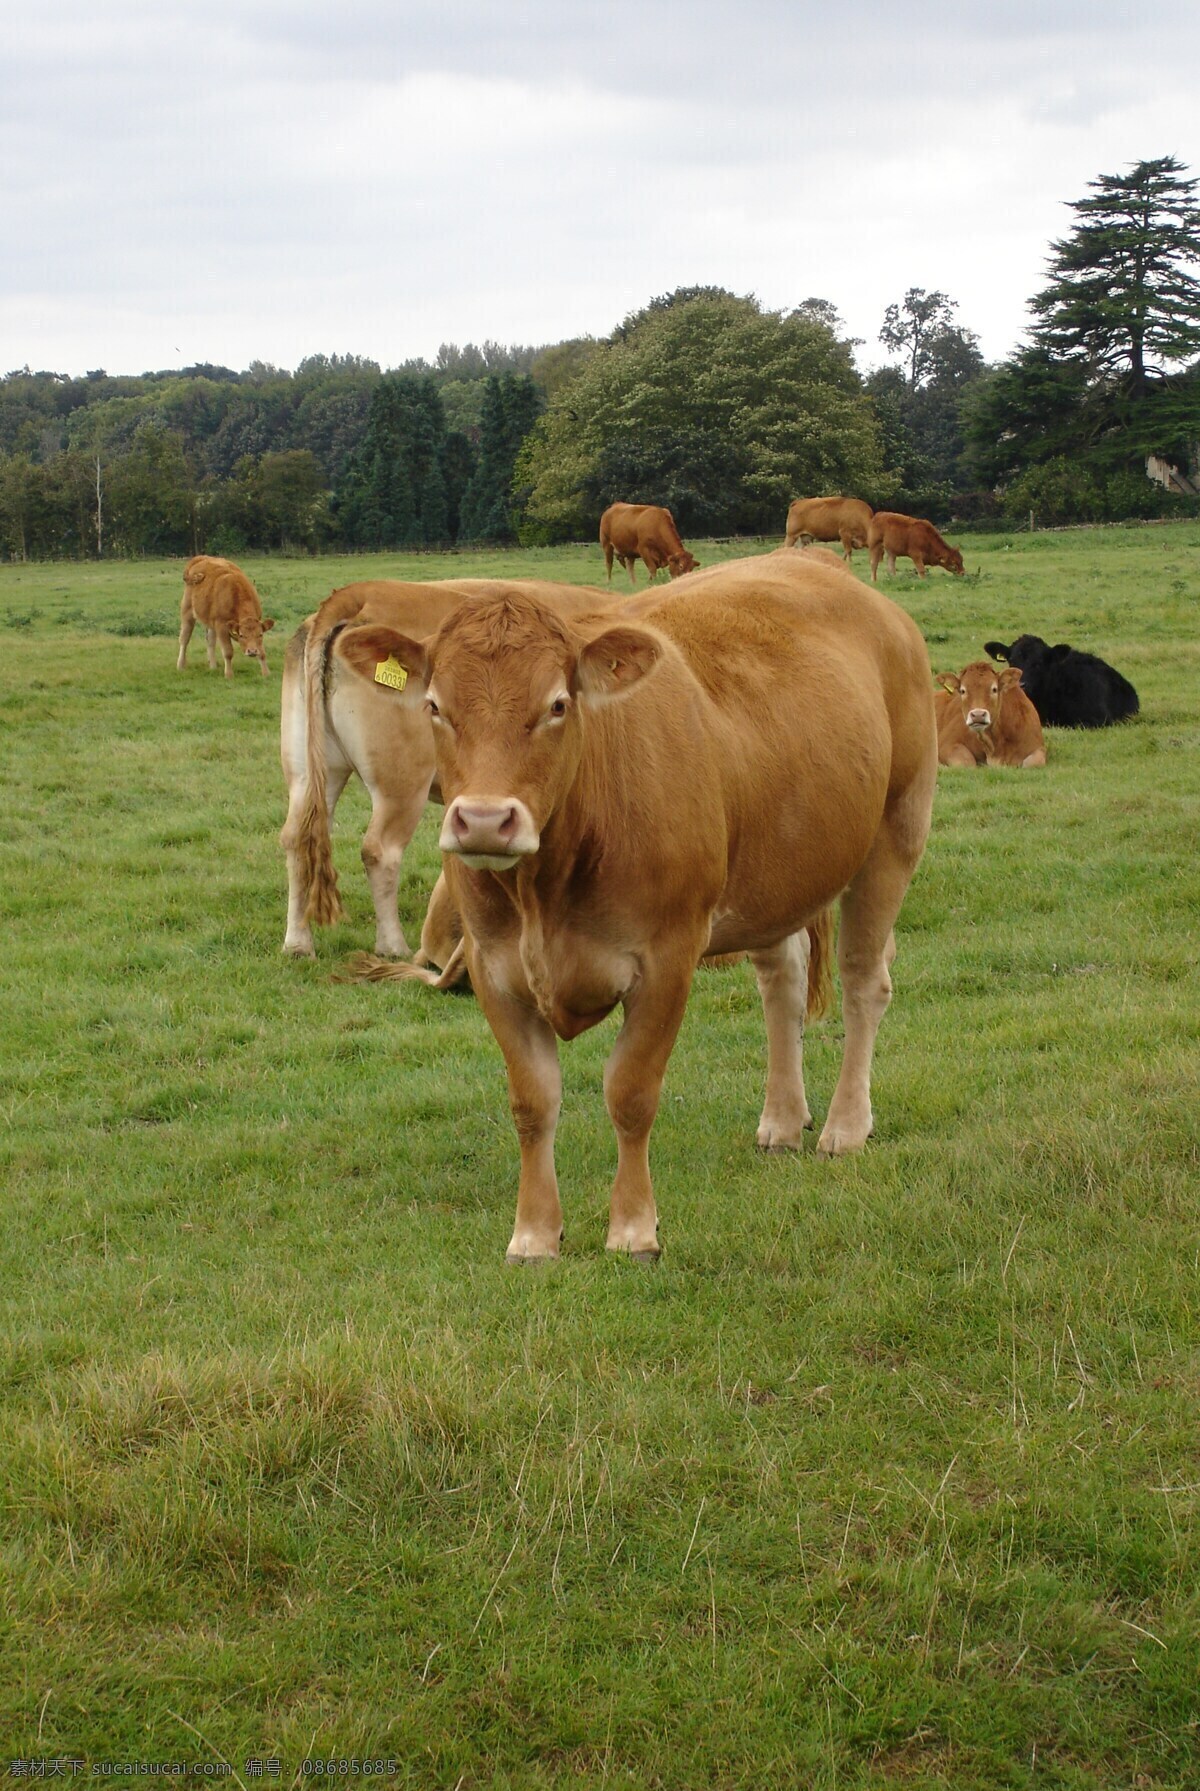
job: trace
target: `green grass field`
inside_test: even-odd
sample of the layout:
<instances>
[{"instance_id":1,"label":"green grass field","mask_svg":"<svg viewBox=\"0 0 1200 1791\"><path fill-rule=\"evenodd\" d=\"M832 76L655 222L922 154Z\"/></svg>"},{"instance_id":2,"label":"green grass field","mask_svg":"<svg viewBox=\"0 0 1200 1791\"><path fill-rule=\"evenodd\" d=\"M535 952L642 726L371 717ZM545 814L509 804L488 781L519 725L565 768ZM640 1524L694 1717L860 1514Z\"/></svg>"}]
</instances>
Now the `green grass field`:
<instances>
[{"instance_id":1,"label":"green grass field","mask_svg":"<svg viewBox=\"0 0 1200 1791\"><path fill-rule=\"evenodd\" d=\"M0 567L2 1038L0 1065L0 1759L230 1763L242 1784L270 1757L290 1785L329 1761L394 1762L387 1783L419 1787L1046 1787L1192 1791L1200 1781L1200 978L1196 965L1200 796L1200 524L967 541L968 580L902 575L889 587L923 627L939 670L1026 629L1100 651L1136 683L1142 717L1098 736L1049 731L1046 771L942 773L929 849L900 919L894 997L876 1052L874 1142L854 1160L766 1159L754 1150L765 1050L750 969L699 974L651 1143L665 1256L654 1270L606 1258L603 1242L614 1149L599 1083L615 1020L568 1048L558 1157L568 1231L560 1264L531 1272L505 1268L518 1164L499 1053L472 999L393 985L339 986L330 973L375 936L357 849L367 804L357 785L340 808L335 843L350 917L306 964L285 961L278 700L283 641L331 586L357 576L503 572L597 582L598 549L246 564L277 624L269 681L239 658L234 679L174 668L180 564ZM438 862L431 815L405 863L401 915L413 939ZM819 1125L836 1075L837 1018L811 1029L805 1070Z\"/></svg>"}]
</instances>

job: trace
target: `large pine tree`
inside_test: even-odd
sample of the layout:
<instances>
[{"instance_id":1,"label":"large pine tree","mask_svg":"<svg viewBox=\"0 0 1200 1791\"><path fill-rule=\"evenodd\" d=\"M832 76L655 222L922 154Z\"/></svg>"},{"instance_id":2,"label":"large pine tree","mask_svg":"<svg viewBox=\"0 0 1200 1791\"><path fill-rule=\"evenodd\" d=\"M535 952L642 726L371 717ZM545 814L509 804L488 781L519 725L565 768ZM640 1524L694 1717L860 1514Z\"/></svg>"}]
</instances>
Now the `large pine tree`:
<instances>
[{"instance_id":1,"label":"large pine tree","mask_svg":"<svg viewBox=\"0 0 1200 1791\"><path fill-rule=\"evenodd\" d=\"M1200 352L1200 281L1187 267L1200 261L1200 209L1193 201L1197 180L1184 178L1184 165L1169 156L1137 163L1127 175L1103 175L1089 184L1092 195L1071 203L1079 219L1070 236L1051 244L1050 283L1029 302L1036 318L1033 340L1052 357L1083 361L1094 379L1118 382L1125 396L1139 401L1164 363L1185 363Z\"/></svg>"}]
</instances>

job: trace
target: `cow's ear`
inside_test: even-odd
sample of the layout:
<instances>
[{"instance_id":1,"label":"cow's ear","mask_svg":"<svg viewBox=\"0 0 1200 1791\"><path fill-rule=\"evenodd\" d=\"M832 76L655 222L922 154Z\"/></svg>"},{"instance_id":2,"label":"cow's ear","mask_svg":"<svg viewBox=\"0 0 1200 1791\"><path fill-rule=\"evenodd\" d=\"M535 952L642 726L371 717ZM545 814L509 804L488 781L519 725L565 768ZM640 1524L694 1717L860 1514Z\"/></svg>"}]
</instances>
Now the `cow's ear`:
<instances>
[{"instance_id":1,"label":"cow's ear","mask_svg":"<svg viewBox=\"0 0 1200 1791\"><path fill-rule=\"evenodd\" d=\"M275 619L271 617L264 617L261 624L263 633L275 627Z\"/></svg>"},{"instance_id":2,"label":"cow's ear","mask_svg":"<svg viewBox=\"0 0 1200 1791\"><path fill-rule=\"evenodd\" d=\"M1072 649L1069 644L1061 643L1050 648L1046 656L1050 661L1058 661L1063 659L1071 653Z\"/></svg>"},{"instance_id":3,"label":"cow's ear","mask_svg":"<svg viewBox=\"0 0 1200 1791\"><path fill-rule=\"evenodd\" d=\"M415 697L423 700L429 678L429 660L424 644L414 640L385 625L368 624L344 629L336 643L335 652L362 676L403 698Z\"/></svg>"},{"instance_id":4,"label":"cow's ear","mask_svg":"<svg viewBox=\"0 0 1200 1791\"><path fill-rule=\"evenodd\" d=\"M1022 668L1010 666L1004 669L999 675L999 685L1002 691L1020 685L1022 680Z\"/></svg>"},{"instance_id":5,"label":"cow's ear","mask_svg":"<svg viewBox=\"0 0 1200 1791\"><path fill-rule=\"evenodd\" d=\"M661 656L661 645L651 633L636 627L625 625L609 628L585 645L578 658L575 681L576 689L583 695L594 700L603 700L625 694L654 668Z\"/></svg>"},{"instance_id":6,"label":"cow's ear","mask_svg":"<svg viewBox=\"0 0 1200 1791\"><path fill-rule=\"evenodd\" d=\"M987 655L993 659L1004 661L1008 661L1010 649L1001 643L996 641L985 642L984 650Z\"/></svg>"},{"instance_id":7,"label":"cow's ear","mask_svg":"<svg viewBox=\"0 0 1200 1791\"><path fill-rule=\"evenodd\" d=\"M959 677L955 674L940 674L937 679L938 687L953 694L957 694L959 685Z\"/></svg>"}]
</instances>

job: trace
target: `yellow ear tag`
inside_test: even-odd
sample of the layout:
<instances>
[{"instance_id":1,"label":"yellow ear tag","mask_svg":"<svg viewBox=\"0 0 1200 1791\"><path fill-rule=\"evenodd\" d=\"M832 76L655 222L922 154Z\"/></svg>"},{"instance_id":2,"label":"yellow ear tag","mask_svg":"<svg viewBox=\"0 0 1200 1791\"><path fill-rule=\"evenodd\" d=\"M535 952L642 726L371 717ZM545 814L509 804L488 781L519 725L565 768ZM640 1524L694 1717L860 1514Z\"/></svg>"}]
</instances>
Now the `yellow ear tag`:
<instances>
[{"instance_id":1,"label":"yellow ear tag","mask_svg":"<svg viewBox=\"0 0 1200 1791\"><path fill-rule=\"evenodd\" d=\"M408 672L397 660L394 655L389 655L387 659L377 664L374 676L374 682L402 691L408 682Z\"/></svg>"}]
</instances>

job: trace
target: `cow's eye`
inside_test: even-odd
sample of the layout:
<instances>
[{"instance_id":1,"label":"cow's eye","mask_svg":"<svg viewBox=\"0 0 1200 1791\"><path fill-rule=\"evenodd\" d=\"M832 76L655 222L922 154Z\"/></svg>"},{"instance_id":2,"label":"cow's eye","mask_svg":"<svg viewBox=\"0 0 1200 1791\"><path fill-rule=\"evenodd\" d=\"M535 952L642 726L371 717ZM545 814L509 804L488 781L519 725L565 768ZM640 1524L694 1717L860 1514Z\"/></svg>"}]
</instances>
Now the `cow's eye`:
<instances>
[{"instance_id":1,"label":"cow's eye","mask_svg":"<svg viewBox=\"0 0 1200 1791\"><path fill-rule=\"evenodd\" d=\"M565 716L567 709L567 702L565 698L559 697L550 705L549 714L556 719Z\"/></svg>"},{"instance_id":2,"label":"cow's eye","mask_svg":"<svg viewBox=\"0 0 1200 1791\"><path fill-rule=\"evenodd\" d=\"M428 712L432 718L440 718L441 713L438 704L431 698L427 698L426 705Z\"/></svg>"}]
</instances>

